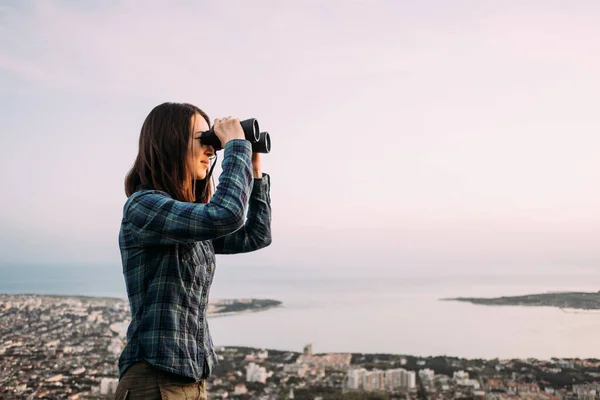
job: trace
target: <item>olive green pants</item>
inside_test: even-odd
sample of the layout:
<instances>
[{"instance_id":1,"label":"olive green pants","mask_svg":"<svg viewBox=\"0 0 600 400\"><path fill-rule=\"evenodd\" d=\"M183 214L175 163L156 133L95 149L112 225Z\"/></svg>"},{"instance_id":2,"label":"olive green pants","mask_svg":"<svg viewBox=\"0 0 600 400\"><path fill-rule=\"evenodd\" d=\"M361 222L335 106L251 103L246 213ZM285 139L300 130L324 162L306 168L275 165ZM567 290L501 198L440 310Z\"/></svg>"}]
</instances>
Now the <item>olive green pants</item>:
<instances>
[{"instance_id":1,"label":"olive green pants","mask_svg":"<svg viewBox=\"0 0 600 400\"><path fill-rule=\"evenodd\" d=\"M119 381L115 395L115 400L136 400L140 399L153 400L177 400L181 399L186 400L207 400L206 385L206 381L195 382L192 378L188 378L168 373L160 370L145 361L136 363L129 367Z\"/></svg>"}]
</instances>

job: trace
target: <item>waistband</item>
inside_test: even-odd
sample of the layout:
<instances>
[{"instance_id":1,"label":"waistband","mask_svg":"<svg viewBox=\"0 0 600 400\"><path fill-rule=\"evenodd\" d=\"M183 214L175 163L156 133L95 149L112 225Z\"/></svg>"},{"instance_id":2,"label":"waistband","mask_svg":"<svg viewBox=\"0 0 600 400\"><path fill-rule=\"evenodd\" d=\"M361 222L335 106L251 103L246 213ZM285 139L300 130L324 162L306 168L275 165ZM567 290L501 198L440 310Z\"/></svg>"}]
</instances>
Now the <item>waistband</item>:
<instances>
[{"instance_id":1,"label":"waistband","mask_svg":"<svg viewBox=\"0 0 600 400\"><path fill-rule=\"evenodd\" d=\"M158 368L146 361L140 361L134 363L126 370L120 380L127 378L129 379L156 377L157 381L162 383L179 384L187 384L196 382L194 378L184 376L165 371Z\"/></svg>"}]
</instances>

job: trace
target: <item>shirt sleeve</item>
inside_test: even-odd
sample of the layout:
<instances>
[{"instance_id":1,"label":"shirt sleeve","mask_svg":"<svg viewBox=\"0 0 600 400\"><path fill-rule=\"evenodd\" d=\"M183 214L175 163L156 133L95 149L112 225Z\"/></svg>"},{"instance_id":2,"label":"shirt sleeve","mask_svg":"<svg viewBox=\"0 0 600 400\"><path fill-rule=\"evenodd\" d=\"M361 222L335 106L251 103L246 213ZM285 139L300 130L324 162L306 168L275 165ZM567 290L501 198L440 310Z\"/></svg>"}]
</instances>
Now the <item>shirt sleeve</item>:
<instances>
[{"instance_id":1,"label":"shirt sleeve","mask_svg":"<svg viewBox=\"0 0 600 400\"><path fill-rule=\"evenodd\" d=\"M254 183L249 202L248 217L243 227L237 231L229 235L213 240L213 246L216 254L233 254L254 251L266 247L271 244L271 212L270 189L270 175L263 173L262 179L254 179Z\"/></svg>"},{"instance_id":2,"label":"shirt sleeve","mask_svg":"<svg viewBox=\"0 0 600 400\"><path fill-rule=\"evenodd\" d=\"M164 192L156 190L139 191L130 196L124 207L124 217L140 244L165 245L214 239L231 234L244 226L244 217L252 183L251 157L252 153L250 142L244 139L236 139L228 142L225 147L221 173L216 191L209 202L205 204L177 201Z\"/></svg>"}]
</instances>

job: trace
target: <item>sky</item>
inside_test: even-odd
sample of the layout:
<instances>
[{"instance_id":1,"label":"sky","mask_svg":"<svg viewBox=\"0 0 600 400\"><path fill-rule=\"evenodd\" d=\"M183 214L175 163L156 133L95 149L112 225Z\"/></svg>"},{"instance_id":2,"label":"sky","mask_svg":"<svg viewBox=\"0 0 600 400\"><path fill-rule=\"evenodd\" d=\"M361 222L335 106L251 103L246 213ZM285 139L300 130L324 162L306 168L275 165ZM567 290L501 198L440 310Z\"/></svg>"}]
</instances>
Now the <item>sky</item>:
<instances>
[{"instance_id":1,"label":"sky","mask_svg":"<svg viewBox=\"0 0 600 400\"><path fill-rule=\"evenodd\" d=\"M214 117L257 118L262 130L271 133L272 152L262 157L263 168L272 178L273 242L269 248L245 255L223 256L221 264L259 267L345 270L386 268L409 272L592 270L600 265L600 213L600 112L600 2L539 0L457 1L343 0L171 1L12 1L0 0L0 265L120 265L118 234L125 197L122 180L135 159L141 123L152 108L165 101L192 102Z\"/></svg>"}]
</instances>

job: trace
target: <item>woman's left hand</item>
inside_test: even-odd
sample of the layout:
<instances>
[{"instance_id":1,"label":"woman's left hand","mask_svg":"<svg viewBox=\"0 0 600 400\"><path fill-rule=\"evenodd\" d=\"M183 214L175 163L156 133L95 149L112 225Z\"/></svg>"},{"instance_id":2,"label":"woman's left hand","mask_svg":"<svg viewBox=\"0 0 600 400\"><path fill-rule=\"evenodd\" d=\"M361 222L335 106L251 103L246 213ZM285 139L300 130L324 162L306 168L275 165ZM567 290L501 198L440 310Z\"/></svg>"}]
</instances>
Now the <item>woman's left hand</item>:
<instances>
[{"instance_id":1,"label":"woman's left hand","mask_svg":"<svg viewBox=\"0 0 600 400\"><path fill-rule=\"evenodd\" d=\"M252 165L253 175L255 179L261 179L262 177L261 164L260 153L253 153L252 156Z\"/></svg>"}]
</instances>

